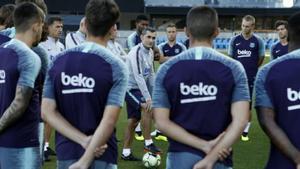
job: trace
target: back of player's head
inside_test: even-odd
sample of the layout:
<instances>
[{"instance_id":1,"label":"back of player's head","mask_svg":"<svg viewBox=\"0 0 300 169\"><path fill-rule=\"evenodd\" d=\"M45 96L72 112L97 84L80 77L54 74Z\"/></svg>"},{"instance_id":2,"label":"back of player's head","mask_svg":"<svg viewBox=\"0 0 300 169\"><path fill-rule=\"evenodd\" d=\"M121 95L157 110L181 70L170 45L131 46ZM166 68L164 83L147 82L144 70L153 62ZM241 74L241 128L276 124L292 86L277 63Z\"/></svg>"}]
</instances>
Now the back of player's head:
<instances>
[{"instance_id":1,"label":"back of player's head","mask_svg":"<svg viewBox=\"0 0 300 169\"><path fill-rule=\"evenodd\" d=\"M288 33L289 41L295 43L300 44L300 12L298 12L294 14L288 19Z\"/></svg>"},{"instance_id":2,"label":"back of player's head","mask_svg":"<svg viewBox=\"0 0 300 169\"><path fill-rule=\"evenodd\" d=\"M47 14L47 6L44 1L45 0L15 0L15 4L17 5L22 3L25 2L31 2L35 4L40 8L42 9L45 14Z\"/></svg>"},{"instance_id":3,"label":"back of player's head","mask_svg":"<svg viewBox=\"0 0 300 169\"><path fill-rule=\"evenodd\" d=\"M254 17L251 15L245 15L242 20L249 22L253 22L251 23L255 24L255 17Z\"/></svg>"},{"instance_id":4,"label":"back of player's head","mask_svg":"<svg viewBox=\"0 0 300 169\"><path fill-rule=\"evenodd\" d=\"M33 3L28 2L24 3L18 4L15 10L13 15L14 23L15 27L17 32L26 32L33 24L37 23L44 22L45 15L41 9L36 5Z\"/></svg>"},{"instance_id":5,"label":"back of player's head","mask_svg":"<svg viewBox=\"0 0 300 169\"><path fill-rule=\"evenodd\" d=\"M114 25L118 19L120 14L119 8L116 3L112 0L90 0L87 5L86 8L85 12L86 20L85 20L88 33L94 36L99 36L104 37Z\"/></svg>"},{"instance_id":6,"label":"back of player's head","mask_svg":"<svg viewBox=\"0 0 300 169\"><path fill-rule=\"evenodd\" d=\"M156 32L156 30L154 28L150 27L146 27L144 30L143 28L142 35L145 35L149 32L154 33L152 32Z\"/></svg>"},{"instance_id":7,"label":"back of player's head","mask_svg":"<svg viewBox=\"0 0 300 169\"><path fill-rule=\"evenodd\" d=\"M285 26L286 30L288 27L288 22L284 20L277 20L275 23L274 27L275 27L276 30L277 28L278 27L282 25Z\"/></svg>"},{"instance_id":8,"label":"back of player's head","mask_svg":"<svg viewBox=\"0 0 300 169\"><path fill-rule=\"evenodd\" d=\"M15 7L15 5L11 4L5 4L7 5L3 5L0 9L0 25L5 25L5 28L12 27L13 25L13 14Z\"/></svg>"},{"instance_id":9,"label":"back of player's head","mask_svg":"<svg viewBox=\"0 0 300 169\"><path fill-rule=\"evenodd\" d=\"M148 21L148 20L147 16L143 15L139 15L137 16L135 21L137 22L135 23L139 23L141 21Z\"/></svg>"},{"instance_id":10,"label":"back of player's head","mask_svg":"<svg viewBox=\"0 0 300 169\"><path fill-rule=\"evenodd\" d=\"M214 34L218 28L218 17L217 13L213 8L205 6L200 6L202 7L195 7L190 10L187 15L186 23L187 27L187 32L195 39L200 41L203 40L207 40L213 38Z\"/></svg>"},{"instance_id":11,"label":"back of player's head","mask_svg":"<svg viewBox=\"0 0 300 169\"><path fill-rule=\"evenodd\" d=\"M55 22L63 22L63 19L59 16L51 16L53 17L49 17L47 20L47 25L50 26L51 25Z\"/></svg>"}]
</instances>

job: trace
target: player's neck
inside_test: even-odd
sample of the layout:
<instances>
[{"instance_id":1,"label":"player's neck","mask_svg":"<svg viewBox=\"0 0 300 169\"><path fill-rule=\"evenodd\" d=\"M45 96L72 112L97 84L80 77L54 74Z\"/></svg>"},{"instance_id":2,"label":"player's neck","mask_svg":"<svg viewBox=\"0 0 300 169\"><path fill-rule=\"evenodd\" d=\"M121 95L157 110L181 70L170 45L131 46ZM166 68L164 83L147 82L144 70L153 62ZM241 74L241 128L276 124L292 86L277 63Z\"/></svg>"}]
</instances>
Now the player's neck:
<instances>
[{"instance_id":1,"label":"player's neck","mask_svg":"<svg viewBox=\"0 0 300 169\"><path fill-rule=\"evenodd\" d=\"M23 42L29 47L31 48L34 42L33 42L34 40L32 39L32 35L27 32L23 33L18 33L15 35L15 39L19 40Z\"/></svg>"},{"instance_id":2,"label":"player's neck","mask_svg":"<svg viewBox=\"0 0 300 169\"><path fill-rule=\"evenodd\" d=\"M288 44L287 38L282 38L284 39L280 39L280 43L284 46Z\"/></svg>"},{"instance_id":3,"label":"player's neck","mask_svg":"<svg viewBox=\"0 0 300 169\"><path fill-rule=\"evenodd\" d=\"M176 41L175 40L173 41L168 41L169 46L171 47L175 45Z\"/></svg>"},{"instance_id":4,"label":"player's neck","mask_svg":"<svg viewBox=\"0 0 300 169\"><path fill-rule=\"evenodd\" d=\"M245 38L244 39L248 40L249 39L253 36L253 32L252 32L248 34L241 33L243 34L241 35Z\"/></svg>"},{"instance_id":5,"label":"player's neck","mask_svg":"<svg viewBox=\"0 0 300 169\"><path fill-rule=\"evenodd\" d=\"M211 49L212 45L212 41L210 40L205 40L201 41L193 40L190 38L190 48L197 47L201 47L199 46L206 47L210 47Z\"/></svg>"},{"instance_id":6,"label":"player's neck","mask_svg":"<svg viewBox=\"0 0 300 169\"><path fill-rule=\"evenodd\" d=\"M87 36L87 41L93 42L106 47L107 45L108 39L105 37L101 37Z\"/></svg>"}]
</instances>

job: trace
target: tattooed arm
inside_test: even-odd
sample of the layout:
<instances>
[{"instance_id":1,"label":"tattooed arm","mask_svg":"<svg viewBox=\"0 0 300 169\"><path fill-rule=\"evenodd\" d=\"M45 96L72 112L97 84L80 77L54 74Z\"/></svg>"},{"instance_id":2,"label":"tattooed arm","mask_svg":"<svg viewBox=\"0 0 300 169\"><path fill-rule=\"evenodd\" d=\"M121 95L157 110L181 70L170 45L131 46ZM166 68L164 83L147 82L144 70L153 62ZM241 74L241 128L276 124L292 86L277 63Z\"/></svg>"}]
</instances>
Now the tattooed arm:
<instances>
[{"instance_id":1,"label":"tattooed arm","mask_svg":"<svg viewBox=\"0 0 300 169\"><path fill-rule=\"evenodd\" d=\"M11 125L18 119L23 115L26 109L27 108L31 98L33 89L29 87L23 86L17 86L16 90L16 94L14 99L11 104L5 111L0 119L0 133L2 133L5 129Z\"/></svg>"}]
</instances>

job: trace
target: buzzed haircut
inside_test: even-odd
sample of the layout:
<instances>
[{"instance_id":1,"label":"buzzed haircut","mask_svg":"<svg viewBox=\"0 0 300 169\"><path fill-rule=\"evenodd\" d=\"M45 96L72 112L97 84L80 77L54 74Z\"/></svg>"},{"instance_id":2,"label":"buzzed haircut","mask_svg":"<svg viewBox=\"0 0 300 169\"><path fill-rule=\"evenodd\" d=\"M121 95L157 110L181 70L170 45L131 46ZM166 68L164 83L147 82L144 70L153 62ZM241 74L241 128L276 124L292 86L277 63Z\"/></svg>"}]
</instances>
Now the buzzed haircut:
<instances>
[{"instance_id":1,"label":"buzzed haircut","mask_svg":"<svg viewBox=\"0 0 300 169\"><path fill-rule=\"evenodd\" d=\"M61 17L57 16L51 16L53 17L49 17L47 20L47 25L49 26L53 24L55 22L63 22L63 19Z\"/></svg>"},{"instance_id":2,"label":"buzzed haircut","mask_svg":"<svg viewBox=\"0 0 300 169\"><path fill-rule=\"evenodd\" d=\"M35 4L40 8L42 9L45 15L46 15L48 11L47 10L47 6L45 2L43 1L45 0L15 0L15 4L17 5L25 2L31 2Z\"/></svg>"},{"instance_id":3,"label":"buzzed haircut","mask_svg":"<svg viewBox=\"0 0 300 169\"><path fill-rule=\"evenodd\" d=\"M193 8L188 12L186 20L187 30L191 35L193 38L200 41L203 40L211 39L212 38L214 33L218 27L218 16L216 10L210 7L204 6L200 6L202 7L195 7Z\"/></svg>"},{"instance_id":4,"label":"buzzed haircut","mask_svg":"<svg viewBox=\"0 0 300 169\"><path fill-rule=\"evenodd\" d=\"M13 14L15 7L15 5L13 4L5 4L7 5L3 5L0 9L0 23L1 25L5 25L5 28L13 27Z\"/></svg>"},{"instance_id":5,"label":"buzzed haircut","mask_svg":"<svg viewBox=\"0 0 300 169\"><path fill-rule=\"evenodd\" d=\"M296 44L300 44L300 12L298 12L294 14L290 17L289 16L288 23L288 32L289 42L292 42Z\"/></svg>"},{"instance_id":6,"label":"buzzed haircut","mask_svg":"<svg viewBox=\"0 0 300 169\"><path fill-rule=\"evenodd\" d=\"M245 16L244 16L242 20L248 21L249 23L249 21L253 22L254 25L255 23L255 17L251 15L247 15Z\"/></svg>"},{"instance_id":7,"label":"buzzed haircut","mask_svg":"<svg viewBox=\"0 0 300 169\"><path fill-rule=\"evenodd\" d=\"M138 23L142 21L146 21L150 20L146 17L148 16L143 15L139 15L137 16L135 21L137 22L135 23Z\"/></svg>"},{"instance_id":8,"label":"buzzed haircut","mask_svg":"<svg viewBox=\"0 0 300 169\"><path fill-rule=\"evenodd\" d=\"M172 27L170 28L175 27L176 29L176 25L173 23L169 23L167 26L167 28L169 28Z\"/></svg>"},{"instance_id":9,"label":"buzzed haircut","mask_svg":"<svg viewBox=\"0 0 300 169\"><path fill-rule=\"evenodd\" d=\"M157 31L153 28L151 27L145 27L147 28L143 29L142 34L143 35L147 34L147 32L151 32L152 33Z\"/></svg>"},{"instance_id":10,"label":"buzzed haircut","mask_svg":"<svg viewBox=\"0 0 300 169\"><path fill-rule=\"evenodd\" d=\"M120 15L120 13L118 5L112 0L90 0L87 5L86 8L85 12L86 20L86 28L88 32L88 34L98 37L98 36L103 37L109 32L110 28L115 25Z\"/></svg>"},{"instance_id":11,"label":"buzzed haircut","mask_svg":"<svg viewBox=\"0 0 300 169\"><path fill-rule=\"evenodd\" d=\"M41 9L36 5L34 3L28 2L24 2L26 3L22 3L19 5L17 5L13 15L14 23L16 31L17 32L24 32L28 30L32 25L38 22L44 22L44 19L45 15Z\"/></svg>"},{"instance_id":12,"label":"buzzed haircut","mask_svg":"<svg viewBox=\"0 0 300 169\"><path fill-rule=\"evenodd\" d=\"M278 20L275 22L275 26L274 26L276 30L277 28L278 27L282 25L284 25L287 30L288 26L288 22L284 20Z\"/></svg>"}]
</instances>

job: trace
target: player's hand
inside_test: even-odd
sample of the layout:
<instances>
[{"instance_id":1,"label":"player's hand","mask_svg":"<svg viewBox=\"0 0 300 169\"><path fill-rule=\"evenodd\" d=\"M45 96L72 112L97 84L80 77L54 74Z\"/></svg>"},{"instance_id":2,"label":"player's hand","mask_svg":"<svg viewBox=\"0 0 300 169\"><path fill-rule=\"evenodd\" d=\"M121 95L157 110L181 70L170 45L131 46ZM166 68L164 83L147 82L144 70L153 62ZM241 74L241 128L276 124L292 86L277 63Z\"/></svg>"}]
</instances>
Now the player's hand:
<instances>
[{"instance_id":1,"label":"player's hand","mask_svg":"<svg viewBox=\"0 0 300 169\"><path fill-rule=\"evenodd\" d=\"M143 111L147 112L151 112L152 108L152 101L151 100L147 100L146 103L141 103L141 108L142 106Z\"/></svg>"},{"instance_id":2,"label":"player's hand","mask_svg":"<svg viewBox=\"0 0 300 169\"><path fill-rule=\"evenodd\" d=\"M207 154L211 151L220 140L224 137L225 133L224 131L223 133L222 133L216 138L207 142L207 146L205 147L203 151Z\"/></svg>"},{"instance_id":3,"label":"player's hand","mask_svg":"<svg viewBox=\"0 0 300 169\"><path fill-rule=\"evenodd\" d=\"M214 164L214 163L210 161L205 158L202 160L201 160L194 165L193 169L212 169Z\"/></svg>"},{"instance_id":4,"label":"player's hand","mask_svg":"<svg viewBox=\"0 0 300 169\"><path fill-rule=\"evenodd\" d=\"M81 145L85 150L87 148L90 143L92 139L92 135L88 136L86 136L86 137L81 144Z\"/></svg>"},{"instance_id":5,"label":"player's hand","mask_svg":"<svg viewBox=\"0 0 300 169\"><path fill-rule=\"evenodd\" d=\"M94 152L95 156L95 157L99 157L104 154L104 153L108 147L108 145L106 144L102 146L96 148Z\"/></svg>"},{"instance_id":6,"label":"player's hand","mask_svg":"<svg viewBox=\"0 0 300 169\"><path fill-rule=\"evenodd\" d=\"M232 152L232 148L228 148L230 149L225 149L221 150L218 154L218 158L220 161L224 161L231 153Z\"/></svg>"},{"instance_id":7,"label":"player's hand","mask_svg":"<svg viewBox=\"0 0 300 169\"><path fill-rule=\"evenodd\" d=\"M300 164L298 164L297 167L297 169L300 169Z\"/></svg>"},{"instance_id":8,"label":"player's hand","mask_svg":"<svg viewBox=\"0 0 300 169\"><path fill-rule=\"evenodd\" d=\"M159 61L161 53L160 52L159 48L156 46L155 46L151 49L153 49L154 56L154 60L157 61Z\"/></svg>"}]
</instances>

